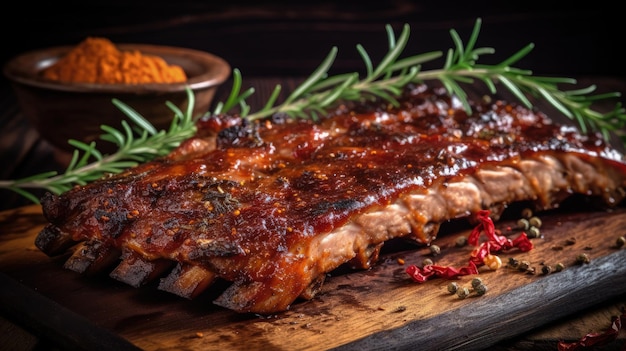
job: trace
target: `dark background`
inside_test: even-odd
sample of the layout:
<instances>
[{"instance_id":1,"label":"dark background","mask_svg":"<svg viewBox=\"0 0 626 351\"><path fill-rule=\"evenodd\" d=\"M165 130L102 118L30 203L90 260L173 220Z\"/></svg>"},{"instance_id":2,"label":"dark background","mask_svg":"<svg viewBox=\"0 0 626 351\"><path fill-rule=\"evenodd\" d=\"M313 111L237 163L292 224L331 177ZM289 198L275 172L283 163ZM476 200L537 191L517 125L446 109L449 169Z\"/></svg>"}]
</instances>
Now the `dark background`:
<instances>
[{"instance_id":1,"label":"dark background","mask_svg":"<svg viewBox=\"0 0 626 351\"><path fill-rule=\"evenodd\" d=\"M495 63L507 58L531 42L536 48L515 66L531 70L536 74L575 78L583 85L602 79L601 90L623 92L626 81L624 57L621 53L624 43L623 15L618 6L607 1L596 1L575 5L569 2L563 5L556 5L549 1L417 1L409 0L379 1L277 1L263 2L238 0L215 2L197 0L163 1L94 0L79 2L44 2L14 1L0 12L0 34L4 46L0 52L0 65L20 53L52 46L77 44L89 36L109 37L114 43L146 43L185 47L212 52L222 57L242 72L244 89L250 87L245 78L269 77L268 82L277 77L302 78L313 72L335 45L340 49L331 74L363 70L364 64L355 47L361 43L376 64L387 51L388 45L385 25L390 24L398 36L404 23L411 25L411 36L404 54L409 55L435 51L445 51L454 46L449 31L455 28L464 41L468 40L477 18L483 19L477 47L495 47L496 54L480 58L483 63ZM27 144L22 133L0 141L0 159L5 161L0 173L0 179L19 179L30 175L41 166L41 144ZM0 75L0 128L11 131L28 131L27 121L14 118L18 112L8 81ZM0 210L31 203L12 192L0 192ZM440 68L445 62L441 59L425 65L424 69ZM229 92L230 81L219 88Z\"/></svg>"},{"instance_id":2,"label":"dark background","mask_svg":"<svg viewBox=\"0 0 626 351\"><path fill-rule=\"evenodd\" d=\"M137 42L181 46L213 52L227 60L245 76L288 75L308 75L324 58L332 46L339 46L339 54L334 68L339 71L362 70L363 64L354 47L358 43L363 44L375 61L388 49L384 24L391 24L398 33L405 22L411 24L412 34L406 53L412 54L436 50L447 50L452 44L448 30L454 28L467 40L477 17L483 19L483 25L478 45L494 47L497 53L483 60L491 63L509 56L530 42L537 44L535 50L517 66L531 69L537 74L568 76L595 75L626 77L623 56L617 53L623 46L623 14L617 2L591 1L576 5L572 1L557 5L550 1L416 1L406 0L384 1L276 1L264 2L239 0L218 2L194 0L146 1L99 0L80 2L46 2L37 4L25 1L12 2L13 10L4 9L0 17L5 46L0 58L3 62L15 55L29 50L58 45L74 45L88 36L104 36L115 42Z\"/></svg>"}]
</instances>

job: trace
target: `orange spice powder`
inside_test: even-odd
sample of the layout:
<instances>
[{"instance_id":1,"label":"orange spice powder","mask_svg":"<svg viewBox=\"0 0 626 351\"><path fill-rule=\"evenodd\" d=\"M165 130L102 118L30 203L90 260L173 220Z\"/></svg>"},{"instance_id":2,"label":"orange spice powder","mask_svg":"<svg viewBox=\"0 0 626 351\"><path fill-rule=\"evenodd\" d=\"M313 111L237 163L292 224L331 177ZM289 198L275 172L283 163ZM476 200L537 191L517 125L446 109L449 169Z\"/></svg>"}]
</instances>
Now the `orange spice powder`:
<instances>
[{"instance_id":1,"label":"orange spice powder","mask_svg":"<svg viewBox=\"0 0 626 351\"><path fill-rule=\"evenodd\" d=\"M120 51L109 39L96 37L89 37L79 44L53 65L43 71L43 77L52 80L67 82L113 84L171 83L179 83L184 82L188 79L183 69L176 65L170 65L162 58L157 56L144 54L138 51Z\"/></svg>"}]
</instances>

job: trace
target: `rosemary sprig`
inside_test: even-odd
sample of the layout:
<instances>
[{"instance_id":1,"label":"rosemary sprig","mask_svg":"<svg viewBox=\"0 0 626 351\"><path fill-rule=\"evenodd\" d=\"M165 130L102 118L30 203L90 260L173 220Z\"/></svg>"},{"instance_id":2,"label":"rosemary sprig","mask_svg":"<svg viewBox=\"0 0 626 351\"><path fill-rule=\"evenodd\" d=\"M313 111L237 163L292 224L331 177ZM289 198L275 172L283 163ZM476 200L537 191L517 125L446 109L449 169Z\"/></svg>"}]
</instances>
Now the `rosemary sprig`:
<instances>
[{"instance_id":1,"label":"rosemary sprig","mask_svg":"<svg viewBox=\"0 0 626 351\"><path fill-rule=\"evenodd\" d=\"M62 193L77 185L83 185L109 174L119 173L129 168L167 154L182 142L195 134L196 130L195 121L192 116L195 99L192 90L187 89L189 103L184 113L176 106L170 102L165 102L175 115L168 130L157 131L155 127L131 107L116 99L112 101L133 123L133 127L126 121L122 120L122 131L106 125L100 126L104 133L100 138L113 143L118 147L117 151L109 155L104 155L96 149L96 143L92 142L88 144L77 140L69 140L68 143L75 147L71 161L64 173L58 174L54 171L42 173L17 180L0 181L0 188L4 188L14 191L35 203L39 202L38 198L25 189L44 189L56 194Z\"/></svg>"},{"instance_id":2,"label":"rosemary sprig","mask_svg":"<svg viewBox=\"0 0 626 351\"><path fill-rule=\"evenodd\" d=\"M458 97L467 111L471 113L471 106L462 84L472 84L477 79L483 82L492 94L497 93L498 84L503 86L528 108L533 108L529 96L545 100L567 117L577 122L582 132L599 131L608 140L611 132L617 134L626 146L626 110L617 102L612 112L602 113L592 107L594 103L621 96L619 92L592 95L596 89L594 85L581 89L561 90L560 86L566 84L577 84L576 80L571 78L534 76L532 71L512 67L533 50L534 44L529 44L502 62L492 65L478 64L481 55L496 53L491 47L476 47L482 21L478 18L468 41L465 45L454 28L450 31L455 47L448 50L444 66L440 69L423 71L421 64L443 57L443 52L437 51L399 59L408 42L410 28L406 23L397 41L390 25L386 27L389 43L389 51L375 69L370 58L363 46L356 46L367 68L367 75L360 81L357 73L352 73L329 76L328 72L336 58L337 49L333 48L321 65L295 90L281 104L275 104L280 90L278 85L271 98L262 109L248 114L249 109L245 104L245 98L251 94L247 90L237 99L231 95L230 102L237 101L245 107L241 114L251 120L264 118L281 112L295 118L316 118L324 113L338 101L358 100L379 97L397 106L396 98L407 83L420 83L430 80L439 80L449 93Z\"/></svg>"},{"instance_id":3,"label":"rosemary sprig","mask_svg":"<svg viewBox=\"0 0 626 351\"><path fill-rule=\"evenodd\" d=\"M447 51L443 68L433 70L422 70L422 64L444 57L444 52L438 51L400 58L409 40L410 27L406 23L397 39L390 25L386 26L390 49L376 67L363 46L357 44L357 49L364 62L366 70L365 77L361 78L357 72L330 76L329 72L337 55L337 48L333 47L325 59L312 74L279 104L281 86L277 85L264 106L253 112L245 100L254 93L253 87L242 91L242 78L239 70L233 69L233 85L226 101L217 103L212 114L228 113L239 106L239 114L249 120L257 120L277 114L285 114L293 118L306 118L317 119L341 101L382 99L394 105L398 104L397 98L407 84L436 80L461 101L467 111L472 112L468 97L462 86L480 79L494 95L500 85L507 89L525 106L532 108L530 96L545 100L569 118L577 122L582 132L600 131L607 140L612 132L619 137L626 147L626 111L618 102L608 114L600 112L592 107L594 103L621 96L618 92L593 95L596 89L594 85L581 89L561 90L560 85L577 83L572 78L534 76L531 71L512 66L534 49L532 42L499 64L487 65L478 63L480 56L496 53L492 47L476 47L482 21L478 18L469 39L465 45L454 28L449 32L455 45ZM156 131L152 125L128 106L118 101L113 101L134 122L134 127L123 121L123 132L108 126L101 126L105 133L101 138L116 144L120 149L113 154L104 156L96 148L95 143L87 144L73 140L68 141L77 148L71 163L63 175L51 172L13 181L0 181L0 187L12 190L38 203L38 199L24 189L43 188L57 194L66 191L76 184L85 184L108 174L121 172L125 169L168 153L182 141L192 136L196 131L195 121L190 114L193 109L193 95L188 89L189 103L185 114L171 104L168 105L176 114L168 131Z\"/></svg>"}]
</instances>

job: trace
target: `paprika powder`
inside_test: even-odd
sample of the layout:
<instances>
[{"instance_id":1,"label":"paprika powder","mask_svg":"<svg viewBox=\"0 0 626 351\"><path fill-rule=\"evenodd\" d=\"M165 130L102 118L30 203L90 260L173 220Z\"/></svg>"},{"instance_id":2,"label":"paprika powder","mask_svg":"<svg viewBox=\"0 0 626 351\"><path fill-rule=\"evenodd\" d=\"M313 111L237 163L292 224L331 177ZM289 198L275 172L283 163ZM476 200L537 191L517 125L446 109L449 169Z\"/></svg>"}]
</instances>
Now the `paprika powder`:
<instances>
[{"instance_id":1,"label":"paprika powder","mask_svg":"<svg viewBox=\"0 0 626 351\"><path fill-rule=\"evenodd\" d=\"M157 56L144 54L136 50L130 51L119 50L109 39L98 37L88 37L54 64L43 71L43 77L52 80L66 82L110 84L176 83L185 82L187 78L183 69L176 65L170 65L162 58Z\"/></svg>"}]
</instances>

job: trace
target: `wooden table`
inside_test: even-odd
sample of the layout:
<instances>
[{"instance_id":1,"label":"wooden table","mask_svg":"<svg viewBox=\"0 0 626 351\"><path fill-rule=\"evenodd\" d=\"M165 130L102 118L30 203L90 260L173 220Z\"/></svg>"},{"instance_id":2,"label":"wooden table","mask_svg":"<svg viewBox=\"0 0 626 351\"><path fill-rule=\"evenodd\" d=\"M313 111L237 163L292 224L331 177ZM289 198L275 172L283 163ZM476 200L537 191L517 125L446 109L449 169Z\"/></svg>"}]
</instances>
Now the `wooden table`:
<instances>
[{"instance_id":1,"label":"wooden table","mask_svg":"<svg viewBox=\"0 0 626 351\"><path fill-rule=\"evenodd\" d=\"M289 311L269 316L239 315L210 304L211 294L204 294L190 301L157 290L151 285L135 288L113 280L106 275L88 278L62 268L63 257L50 259L34 247L34 237L45 223L37 205L0 213L0 270L0 310L6 319L1 325L13 350L35 350L34 345L59 346L63 349L106 350L163 349L214 350L232 349L279 350L386 350L497 349L554 350L559 340L575 340L588 332L607 329L612 315L620 315L626 293L626 248L617 249L605 236L626 227L626 207L611 212L568 209L542 216L544 237L533 241L535 248L526 254L515 250L499 255L506 261L510 257L528 261L540 271L542 261L546 264L564 263L566 267L562 272L529 274L512 268L502 268L496 271L481 270L479 276L490 289L485 295L462 299L448 293L446 280L433 280L423 284L414 283L404 272L400 259L408 263L422 262L429 248L384 251L379 263L370 270L334 272L326 281L321 292L311 301L295 303ZM437 260L441 264L459 266L467 261L471 247L455 248L456 233L467 235L469 230L444 230L436 241L443 250ZM587 252L592 261L585 265L575 264L575 257L582 252ZM504 231L514 223L506 220L497 226ZM462 286L469 285L471 277L465 277L457 282ZM563 244L571 237L578 238L574 244ZM623 335L614 345L625 342Z\"/></svg>"},{"instance_id":2,"label":"wooden table","mask_svg":"<svg viewBox=\"0 0 626 351\"><path fill-rule=\"evenodd\" d=\"M364 290L348 296L364 299L362 305L379 306L363 316L349 310L356 308L345 295L330 293L272 322L236 317L224 311L210 312L223 326L218 335L231 338L243 337L254 338L256 334L241 331L232 333L226 329L254 326L260 333L269 332L283 340L292 339L291 330L308 329L309 349L315 349L316 342L324 349L337 346L315 340L312 331L326 334L325 338L346 338L343 349L370 349L387 348L395 344L388 339L396 337L398 349L413 345L399 318L384 328L370 325L363 318L376 320L380 315L393 316L423 314L430 324L433 318L442 318L448 323L463 325L462 329L451 329L443 331L413 331L415 338L439 342L427 335L439 335L453 346L459 343L439 334L461 333L469 340L466 346L473 349L485 346L498 350L555 350L558 340L575 340L592 331L602 331L609 327L611 316L619 314L626 304L625 280L626 250L614 252L607 248L595 252L600 260L612 254L606 263L618 272L616 277L605 276L586 288L576 292L582 299L573 314L564 312L573 307L561 304L555 290L547 294L552 301L548 307L540 301L528 301L528 310L517 308L506 314L507 306L499 304L518 299L509 292L519 288L523 293L526 283L518 277L503 286L492 283L494 300L475 300L465 308L449 307L439 310L420 309L401 304L412 299L407 293L384 288L376 294L367 291L379 288L364 272L337 276L326 285L329 291L355 285ZM55 279L71 285L64 288L81 290L75 279L68 280L68 273L46 261L31 248L29 242L43 223L39 208L8 192L1 192L3 214L0 219L0 233L11 232L12 236L0 238L0 271L7 274L0 289L22 291L64 317L89 330L76 335L68 334L87 343L105 339L117 349L134 348L137 344L146 349L175 345L171 335L162 338L161 342L148 343L140 330L111 333L114 316L102 322L88 302L73 301L62 289L37 287L36 281ZM0 171L3 179L13 179L45 170L63 168L57 152L35 132L21 116L9 89L3 93L0 102L0 163L4 165ZM51 315L39 312L27 306L22 306L32 314L30 322L15 317L16 310L4 307L0 325L0 348L9 345L14 350L34 350L41 346L58 344L54 323L46 320ZM602 238L602 232L626 230L626 213L623 208L617 214L585 213L589 221L580 222L582 227L575 227L578 208L562 214L569 223L566 227L553 222L554 232L562 236L584 232L595 216L605 227L589 239L589 246ZM167 299L163 303L178 312L167 312L152 300L147 302L155 316L155 322L148 316L135 316L139 322L158 329L163 321L157 314L165 313L180 321L203 317L189 311L189 304ZM244 80L244 84L256 87L257 93L251 101L252 106L260 106L275 85L280 83L289 92L302 78L268 77L254 77ZM102 290L129 299L118 304L128 309L139 308L131 302L140 298L156 299L155 295L125 289L119 294L117 285L106 287L90 285L82 297L87 300L100 296ZM198 323L192 323L190 328L176 334L178 345L207 348L207 342L215 347L215 335L198 336L203 330ZM486 333L473 329L467 321L455 322L458 313L469 313L474 308L491 317L491 325L483 325L490 331ZM398 268L395 258L410 259L415 253L391 253L378 269L382 276L393 277ZM610 78L583 79L582 84L593 81L603 90L626 91L626 82ZM30 236L15 238L13 229L20 221ZM360 341L352 327L364 330L365 334L378 336ZM562 275L562 284L574 284L580 275ZM626 343L626 333L610 345L617 348ZM218 100L223 98L230 88L229 81L218 93ZM344 330L335 330L328 317L344 319L336 321ZM26 246L29 259L14 253ZM329 308L343 312L327 315L318 311ZM39 318L42 324L33 329L32 318ZM443 237L441 245L450 245L452 237ZM442 296L427 297L425 301L435 301ZM542 253L549 256L551 251L544 246ZM287 341L280 349L292 349ZM543 287L542 283L534 282L531 287ZM40 328L49 328L51 333L42 333ZM392 296L398 304L384 300ZM273 346L257 346L270 351ZM551 278L550 284L558 284L556 278ZM508 326L498 323L523 323ZM598 273L607 270L600 266ZM231 340L226 346L238 343ZM475 335L464 335L470 330ZM527 312L531 319L523 317ZM404 317L409 321L416 317ZM437 289L443 289L440 282Z\"/></svg>"}]
</instances>

